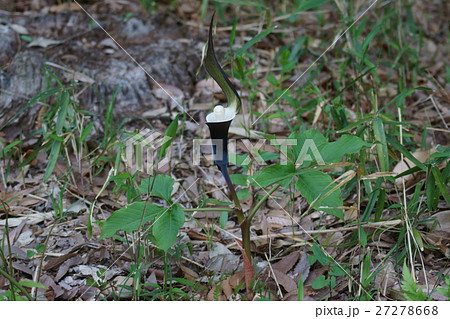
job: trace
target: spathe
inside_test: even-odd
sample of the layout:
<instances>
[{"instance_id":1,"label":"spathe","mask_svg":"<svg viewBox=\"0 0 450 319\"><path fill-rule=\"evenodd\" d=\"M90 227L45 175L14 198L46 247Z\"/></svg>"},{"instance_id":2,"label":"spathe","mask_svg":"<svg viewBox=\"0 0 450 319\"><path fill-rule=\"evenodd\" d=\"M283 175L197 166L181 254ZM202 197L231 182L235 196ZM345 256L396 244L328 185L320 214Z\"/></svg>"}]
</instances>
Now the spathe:
<instances>
[{"instance_id":1,"label":"spathe","mask_svg":"<svg viewBox=\"0 0 450 319\"><path fill-rule=\"evenodd\" d=\"M228 175L227 167L228 163L228 151L227 147L228 141L228 133L231 122L241 107L241 101L237 92L218 62L215 54L212 34L212 30L214 15L212 15L209 31L209 37L207 45L207 50L205 60L205 67L208 73L219 85L225 94L227 99L227 107L224 107L218 104L214 109L214 111L206 116L206 123L210 129L210 133L213 146L213 150L216 164L224 175Z\"/></svg>"}]
</instances>

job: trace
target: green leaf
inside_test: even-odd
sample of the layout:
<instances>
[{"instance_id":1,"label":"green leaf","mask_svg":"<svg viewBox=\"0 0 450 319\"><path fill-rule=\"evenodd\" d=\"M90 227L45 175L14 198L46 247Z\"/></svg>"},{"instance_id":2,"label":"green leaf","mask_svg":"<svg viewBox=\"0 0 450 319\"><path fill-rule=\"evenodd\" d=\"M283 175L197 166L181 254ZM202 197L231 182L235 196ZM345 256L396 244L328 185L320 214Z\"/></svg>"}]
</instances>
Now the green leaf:
<instances>
[{"instance_id":1,"label":"green leaf","mask_svg":"<svg viewBox=\"0 0 450 319\"><path fill-rule=\"evenodd\" d=\"M326 195L335 185L331 177L323 172L317 171L308 171L299 174L295 189L300 191L302 195L313 208L324 211L337 217L343 220L344 218L342 209L325 208L322 206L331 207L339 207L343 205L339 188L330 193L331 194Z\"/></svg>"},{"instance_id":2,"label":"green leaf","mask_svg":"<svg viewBox=\"0 0 450 319\"><path fill-rule=\"evenodd\" d=\"M267 29L262 32L258 34L250 40L244 44L241 48L236 51L235 56L238 56L244 53L245 52L252 46L258 42L272 32L275 28L276 27L272 27L268 29Z\"/></svg>"},{"instance_id":3,"label":"green leaf","mask_svg":"<svg viewBox=\"0 0 450 319\"><path fill-rule=\"evenodd\" d=\"M238 199L241 200L239 201L244 200L251 196L251 194L248 188L242 188L244 189L240 189L237 193Z\"/></svg>"},{"instance_id":4,"label":"green leaf","mask_svg":"<svg viewBox=\"0 0 450 319\"><path fill-rule=\"evenodd\" d=\"M20 141L15 141L7 145L4 149L0 151L0 158L6 155L8 151L8 150L21 143L23 142L19 140Z\"/></svg>"},{"instance_id":5,"label":"green leaf","mask_svg":"<svg viewBox=\"0 0 450 319\"><path fill-rule=\"evenodd\" d=\"M219 218L219 224L222 229L224 229L225 228L228 221L228 217L229 215L227 211L223 211L225 212L222 212Z\"/></svg>"},{"instance_id":6,"label":"green leaf","mask_svg":"<svg viewBox=\"0 0 450 319\"><path fill-rule=\"evenodd\" d=\"M439 193L436 189L436 184L434 174L432 174L432 173L428 175L426 187L426 196L427 206L430 211L431 212L437 209L437 208L439 201Z\"/></svg>"},{"instance_id":7,"label":"green leaf","mask_svg":"<svg viewBox=\"0 0 450 319\"><path fill-rule=\"evenodd\" d=\"M406 157L413 162L413 163L424 171L426 171L426 166L421 162L414 156L401 144L394 138L388 135L387 134L386 138L390 145L391 145L395 148Z\"/></svg>"},{"instance_id":8,"label":"green leaf","mask_svg":"<svg viewBox=\"0 0 450 319\"><path fill-rule=\"evenodd\" d=\"M279 81L273 74L269 74L268 76L267 74L266 80L273 86L277 87L279 85Z\"/></svg>"},{"instance_id":9,"label":"green leaf","mask_svg":"<svg viewBox=\"0 0 450 319\"><path fill-rule=\"evenodd\" d=\"M296 11L305 11L313 9L318 7L330 1L331 0L308 0L304 1L298 2L301 3L299 7Z\"/></svg>"},{"instance_id":10,"label":"green leaf","mask_svg":"<svg viewBox=\"0 0 450 319\"><path fill-rule=\"evenodd\" d=\"M314 255L320 263L324 266L330 263L330 261L321 248L316 244L311 247L311 251L312 251Z\"/></svg>"},{"instance_id":11,"label":"green leaf","mask_svg":"<svg viewBox=\"0 0 450 319\"><path fill-rule=\"evenodd\" d=\"M139 191L143 194L148 194L150 190L152 196L158 197L166 200L167 202L171 202L171 194L173 189L174 181L170 176L160 174L155 177L157 178L151 177L142 181L139 187Z\"/></svg>"},{"instance_id":12,"label":"green leaf","mask_svg":"<svg viewBox=\"0 0 450 319\"><path fill-rule=\"evenodd\" d=\"M360 243L362 247L365 247L367 244L367 234L365 232L363 227L360 227L359 229Z\"/></svg>"},{"instance_id":13,"label":"green leaf","mask_svg":"<svg viewBox=\"0 0 450 319\"><path fill-rule=\"evenodd\" d=\"M281 165L281 162L276 164L272 165L265 168L257 175L255 179L253 179L252 184L261 187L266 187L277 182L279 182L288 178L292 178L295 172L295 166L291 163L287 163L287 165Z\"/></svg>"},{"instance_id":14,"label":"green leaf","mask_svg":"<svg viewBox=\"0 0 450 319\"><path fill-rule=\"evenodd\" d=\"M60 102L57 119L56 122L56 135L61 136L63 132L62 130L64 126L66 119L70 97L69 92L65 90L60 94L59 98Z\"/></svg>"},{"instance_id":15,"label":"green leaf","mask_svg":"<svg viewBox=\"0 0 450 319\"><path fill-rule=\"evenodd\" d=\"M89 135L92 130L93 126L94 126L94 122L93 121L89 123L88 126L83 129L81 133L80 140L82 142L84 142Z\"/></svg>"},{"instance_id":16,"label":"green leaf","mask_svg":"<svg viewBox=\"0 0 450 319\"><path fill-rule=\"evenodd\" d=\"M343 276L347 275L347 274L344 269L340 266L336 264L334 264L333 266L332 264L331 271L329 273L330 275L337 276Z\"/></svg>"},{"instance_id":17,"label":"green leaf","mask_svg":"<svg viewBox=\"0 0 450 319\"><path fill-rule=\"evenodd\" d=\"M247 175L241 174L232 174L231 173L230 178L233 184L241 186L247 186Z\"/></svg>"},{"instance_id":18,"label":"green leaf","mask_svg":"<svg viewBox=\"0 0 450 319\"><path fill-rule=\"evenodd\" d=\"M280 155L275 153L272 153L264 151L258 151L259 156L264 160L262 161L268 162L266 161L274 160L280 157Z\"/></svg>"},{"instance_id":19,"label":"green leaf","mask_svg":"<svg viewBox=\"0 0 450 319\"><path fill-rule=\"evenodd\" d=\"M115 233L121 230L124 231L129 232L138 230L142 222L144 224L150 221L154 220L157 214L164 210L164 208L156 205L144 202L135 202L116 211L105 221L103 223L100 239L112 237Z\"/></svg>"},{"instance_id":20,"label":"green leaf","mask_svg":"<svg viewBox=\"0 0 450 319\"><path fill-rule=\"evenodd\" d=\"M297 301L303 301L304 297L304 289L303 278L303 274L301 274L299 280L297 291Z\"/></svg>"},{"instance_id":21,"label":"green leaf","mask_svg":"<svg viewBox=\"0 0 450 319\"><path fill-rule=\"evenodd\" d=\"M304 160L298 157L304 152L305 142L310 142L306 144L307 145L312 145L318 149L329 141L323 136L323 134L316 130L309 130L299 134L294 134L290 135L288 139L296 139L296 145L292 145L293 157L295 158L291 158L295 163L299 160ZM312 158L314 154L311 154ZM317 160L317 158L314 159Z\"/></svg>"},{"instance_id":22,"label":"green leaf","mask_svg":"<svg viewBox=\"0 0 450 319\"><path fill-rule=\"evenodd\" d=\"M311 285L312 288L316 290L322 289L330 284L330 279L328 279L323 275L321 275L314 279L314 280Z\"/></svg>"},{"instance_id":23,"label":"green leaf","mask_svg":"<svg viewBox=\"0 0 450 319\"><path fill-rule=\"evenodd\" d=\"M417 285L406 264L406 259L403 264L403 268L402 272L403 280L401 284L402 291L404 296L406 300L411 301L423 301L427 300L426 295L426 293L421 290Z\"/></svg>"},{"instance_id":24,"label":"green leaf","mask_svg":"<svg viewBox=\"0 0 450 319\"><path fill-rule=\"evenodd\" d=\"M450 196L447 187L444 183L444 181L442 175L439 170L436 166L433 166L431 169L432 173L434 177L439 190L444 198L447 202L449 205L450 203Z\"/></svg>"},{"instance_id":25,"label":"green leaf","mask_svg":"<svg viewBox=\"0 0 450 319\"><path fill-rule=\"evenodd\" d=\"M54 140L50 151L49 159L45 173L44 178L44 182L47 182L54 169L61 150L62 143L63 142Z\"/></svg>"},{"instance_id":26,"label":"green leaf","mask_svg":"<svg viewBox=\"0 0 450 319\"><path fill-rule=\"evenodd\" d=\"M370 282L372 277L371 278L370 272L371 266L370 268L371 262L371 257L370 252L366 254L364 258L363 266L361 274L361 282L363 287L367 287Z\"/></svg>"},{"instance_id":27,"label":"green leaf","mask_svg":"<svg viewBox=\"0 0 450 319\"><path fill-rule=\"evenodd\" d=\"M417 229L413 228L412 230L414 239L417 244L420 251L423 251L424 247L424 244L420 233Z\"/></svg>"},{"instance_id":28,"label":"green leaf","mask_svg":"<svg viewBox=\"0 0 450 319\"><path fill-rule=\"evenodd\" d=\"M333 163L340 162L345 154L351 154L358 153L362 147L370 147L372 144L364 142L361 138L351 135L344 135L337 140L337 141L325 144L319 148L320 153L323 159L327 163Z\"/></svg>"},{"instance_id":29,"label":"green leaf","mask_svg":"<svg viewBox=\"0 0 450 319\"><path fill-rule=\"evenodd\" d=\"M353 129L361 126L361 124L371 121L373 121L372 120L374 116L373 114L369 114L369 115L364 116L364 118L354 123L350 124L337 132L338 133L342 133Z\"/></svg>"},{"instance_id":30,"label":"green leaf","mask_svg":"<svg viewBox=\"0 0 450 319\"><path fill-rule=\"evenodd\" d=\"M371 31L366 37L362 45L362 50L365 51L374 37L379 31L383 26L383 24L378 24L378 25L374 27Z\"/></svg>"},{"instance_id":31,"label":"green leaf","mask_svg":"<svg viewBox=\"0 0 450 319\"><path fill-rule=\"evenodd\" d=\"M376 147L379 160L380 164L381 171L385 172L389 171L389 166L388 151L386 141L386 135L384 130L384 126L383 122L381 118L378 117L373 120L373 130L376 142L377 142Z\"/></svg>"},{"instance_id":32,"label":"green leaf","mask_svg":"<svg viewBox=\"0 0 450 319\"><path fill-rule=\"evenodd\" d=\"M24 287L25 287L34 288L32 287L41 288L46 290L49 288L44 285L33 281L22 280L24 281L20 281L19 284Z\"/></svg>"},{"instance_id":33,"label":"green leaf","mask_svg":"<svg viewBox=\"0 0 450 319\"><path fill-rule=\"evenodd\" d=\"M161 250L167 251L174 243L178 234L179 229L183 226L185 219L184 211L180 205L177 204L172 207L164 210L157 218L154 223L152 227L152 233L155 239L155 243Z\"/></svg>"},{"instance_id":34,"label":"green leaf","mask_svg":"<svg viewBox=\"0 0 450 319\"><path fill-rule=\"evenodd\" d=\"M177 132L178 126L178 121L180 114L177 114L177 115L167 128L165 134L164 138L160 149L159 156L160 159L164 157L166 153L167 148L170 146Z\"/></svg>"},{"instance_id":35,"label":"green leaf","mask_svg":"<svg viewBox=\"0 0 450 319\"><path fill-rule=\"evenodd\" d=\"M61 88L53 88L39 93L31 99L30 100L26 105L16 112L14 116L9 119L0 129L1 130L17 117L24 111L32 105L38 102L38 101L42 101L48 98L49 97L54 95L60 91L61 91Z\"/></svg>"}]
</instances>

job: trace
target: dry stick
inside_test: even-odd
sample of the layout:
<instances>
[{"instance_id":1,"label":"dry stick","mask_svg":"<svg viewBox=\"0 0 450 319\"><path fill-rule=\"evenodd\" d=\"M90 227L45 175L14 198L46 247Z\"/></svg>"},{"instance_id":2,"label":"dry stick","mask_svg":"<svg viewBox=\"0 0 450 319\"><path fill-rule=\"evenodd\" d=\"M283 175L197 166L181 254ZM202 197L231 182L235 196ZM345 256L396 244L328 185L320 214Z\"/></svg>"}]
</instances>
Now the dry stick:
<instances>
[{"instance_id":1,"label":"dry stick","mask_svg":"<svg viewBox=\"0 0 450 319\"><path fill-rule=\"evenodd\" d=\"M54 228L57 224L60 219L59 217L52 226L46 239L44 245L44 250L42 253L42 257L38 266L36 269L33 280L37 283L39 283L41 275L42 270L43 262L45 258L49 239L52 234ZM31 291L31 295L36 298L37 289L36 287L33 287Z\"/></svg>"},{"instance_id":2,"label":"dry stick","mask_svg":"<svg viewBox=\"0 0 450 319\"><path fill-rule=\"evenodd\" d=\"M270 238L288 237L295 240L294 236L298 236L306 234L310 235L315 234L320 234L340 232L356 230L360 227L367 228L393 227L401 224L404 222L401 220L388 220L390 221L373 222L357 225L332 229L315 230L301 231L285 233L275 233L264 235L254 236L250 238L252 242L253 241ZM236 244L234 243L227 245L227 248L233 247Z\"/></svg>"},{"instance_id":3,"label":"dry stick","mask_svg":"<svg viewBox=\"0 0 450 319\"><path fill-rule=\"evenodd\" d=\"M11 244L9 233L8 218L9 205L2 200L2 202L3 206L8 207L7 211L6 209L5 212L5 234L7 242L8 247L9 263L5 258L5 266L6 268L9 264L10 272L11 276L14 276L12 263L12 259ZM13 301L15 301L15 294L13 290L11 290L11 293ZM3 251L2 254L3 256Z\"/></svg>"},{"instance_id":4,"label":"dry stick","mask_svg":"<svg viewBox=\"0 0 450 319\"><path fill-rule=\"evenodd\" d=\"M274 272L271 264L266 253L264 253L266 259L268 263L269 268L271 272L275 282L277 286L278 292L281 298L283 298L283 295L279 284L276 276Z\"/></svg>"},{"instance_id":5,"label":"dry stick","mask_svg":"<svg viewBox=\"0 0 450 319\"><path fill-rule=\"evenodd\" d=\"M411 270L411 274L415 280L416 279L415 275L414 262L414 258L412 254L411 247L411 241L413 242L418 251L418 254L421 261L424 276L427 292L429 292L429 287L426 270L424 262L423 257L420 251L419 246L413 234L413 231L410 222L407 209L406 189L404 177L401 177L402 184L403 190L403 196L404 214L405 222L407 229L408 248L410 255ZM401 107L397 107L400 126L399 124L400 137L399 135L401 145L403 142L403 133L402 118ZM401 155L401 162L404 162L404 157L402 152Z\"/></svg>"}]
</instances>

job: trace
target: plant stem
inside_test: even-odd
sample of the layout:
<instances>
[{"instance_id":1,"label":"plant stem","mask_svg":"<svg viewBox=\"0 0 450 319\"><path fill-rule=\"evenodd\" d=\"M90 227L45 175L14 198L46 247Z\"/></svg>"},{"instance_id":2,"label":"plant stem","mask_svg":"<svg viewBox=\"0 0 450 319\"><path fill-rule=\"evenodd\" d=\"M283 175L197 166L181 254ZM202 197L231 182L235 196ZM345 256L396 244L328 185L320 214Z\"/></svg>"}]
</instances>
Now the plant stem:
<instances>
[{"instance_id":1,"label":"plant stem","mask_svg":"<svg viewBox=\"0 0 450 319\"><path fill-rule=\"evenodd\" d=\"M234 208L224 207L202 207L200 208L183 208L183 210L187 212L204 211L235 211L235 209Z\"/></svg>"},{"instance_id":2,"label":"plant stem","mask_svg":"<svg viewBox=\"0 0 450 319\"><path fill-rule=\"evenodd\" d=\"M247 218L250 223L252 219L258 210L265 201L281 186L278 184L277 184L269 190L263 198L256 204L247 217Z\"/></svg>"},{"instance_id":3,"label":"plant stem","mask_svg":"<svg viewBox=\"0 0 450 319\"><path fill-rule=\"evenodd\" d=\"M252 260L251 248L250 229L251 224L247 217L240 225L242 238L242 244L246 254L249 260L251 265L253 265Z\"/></svg>"},{"instance_id":4,"label":"plant stem","mask_svg":"<svg viewBox=\"0 0 450 319\"><path fill-rule=\"evenodd\" d=\"M17 282L14 277L13 277L7 272L0 268L0 274L2 274L5 278L9 280L11 284L15 286L25 295L28 300L32 301L33 299L33 298L24 287Z\"/></svg>"},{"instance_id":5,"label":"plant stem","mask_svg":"<svg viewBox=\"0 0 450 319\"><path fill-rule=\"evenodd\" d=\"M235 205L235 207L234 211L235 211L238 218L239 223L241 224L245 220L245 216L243 212L236 192L233 184L229 176L228 168L226 164L222 164L224 165L217 165L219 169L224 177L228 187L230 191L230 196L233 201Z\"/></svg>"}]
</instances>

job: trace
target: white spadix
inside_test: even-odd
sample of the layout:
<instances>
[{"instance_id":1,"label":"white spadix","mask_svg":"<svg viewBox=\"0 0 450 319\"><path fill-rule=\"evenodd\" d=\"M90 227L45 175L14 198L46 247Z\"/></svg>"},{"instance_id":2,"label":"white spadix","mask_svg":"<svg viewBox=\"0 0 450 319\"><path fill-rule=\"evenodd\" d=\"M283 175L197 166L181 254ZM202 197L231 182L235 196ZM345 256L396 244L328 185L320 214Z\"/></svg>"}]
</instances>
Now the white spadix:
<instances>
[{"instance_id":1,"label":"white spadix","mask_svg":"<svg viewBox=\"0 0 450 319\"><path fill-rule=\"evenodd\" d=\"M235 117L236 113L234 108L230 108L230 107L225 108L221 105L217 105L216 107L215 105L214 111L206 116L206 121L209 122L219 122L230 121Z\"/></svg>"}]
</instances>

